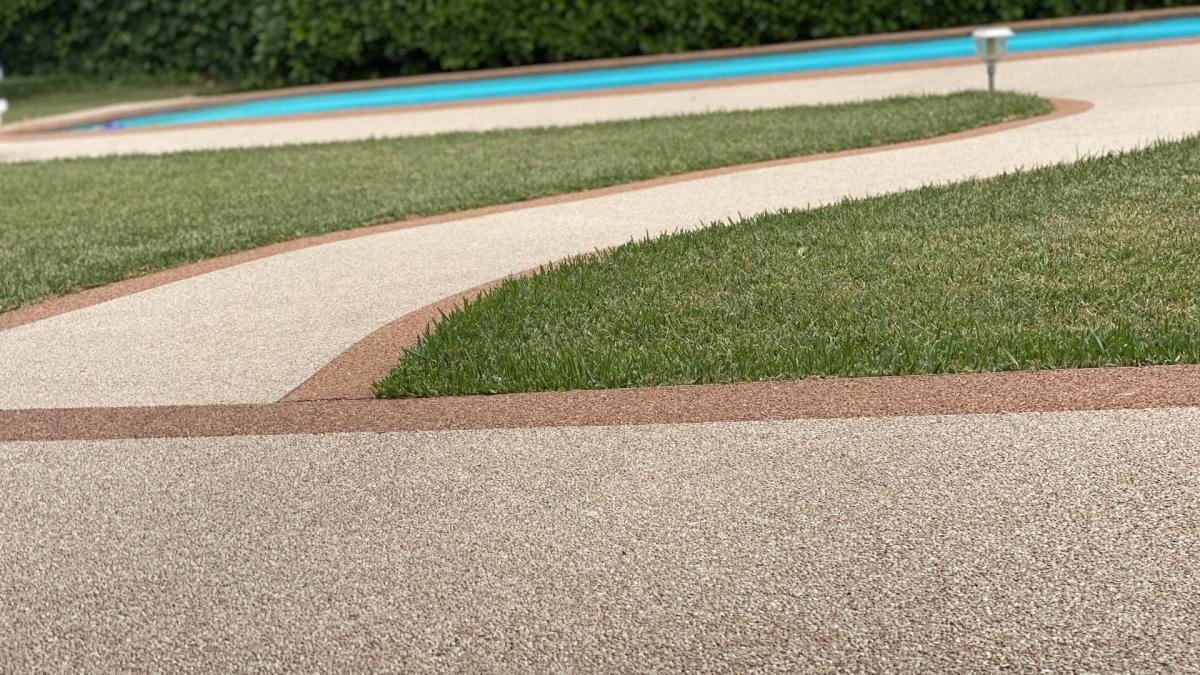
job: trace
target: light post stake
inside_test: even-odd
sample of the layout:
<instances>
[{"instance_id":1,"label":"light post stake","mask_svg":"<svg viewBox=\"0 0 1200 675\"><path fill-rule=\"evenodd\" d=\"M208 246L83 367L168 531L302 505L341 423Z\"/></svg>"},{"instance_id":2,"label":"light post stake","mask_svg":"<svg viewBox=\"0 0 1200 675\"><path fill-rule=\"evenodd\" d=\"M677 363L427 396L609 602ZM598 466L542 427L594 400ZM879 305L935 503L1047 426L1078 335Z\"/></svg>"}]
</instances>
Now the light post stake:
<instances>
[{"instance_id":1,"label":"light post stake","mask_svg":"<svg viewBox=\"0 0 1200 675\"><path fill-rule=\"evenodd\" d=\"M975 30L972 34L975 44L977 56L986 63L988 79L988 92L995 92L995 79L996 65L1007 52L1007 42L1014 34L1012 30L1006 27L988 27Z\"/></svg>"}]
</instances>

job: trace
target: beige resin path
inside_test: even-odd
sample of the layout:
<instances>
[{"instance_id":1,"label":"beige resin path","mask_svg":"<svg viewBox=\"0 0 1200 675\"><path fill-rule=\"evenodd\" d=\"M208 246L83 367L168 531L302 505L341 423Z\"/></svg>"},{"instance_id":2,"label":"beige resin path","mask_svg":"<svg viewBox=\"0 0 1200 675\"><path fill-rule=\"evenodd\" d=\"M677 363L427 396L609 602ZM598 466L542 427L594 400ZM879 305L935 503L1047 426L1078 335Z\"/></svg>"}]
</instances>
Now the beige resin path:
<instances>
[{"instance_id":1,"label":"beige resin path","mask_svg":"<svg viewBox=\"0 0 1200 675\"><path fill-rule=\"evenodd\" d=\"M1200 132L1200 44L1120 51L1006 63L1002 80L1006 87L1094 102L1094 109L1079 115L961 141L737 173L562 204L520 210L348 240L279 255L178 282L0 333L0 409L54 407L270 402L278 400L359 339L397 317L446 296L531 266L627 241L634 237L772 209L805 206L1057 162ZM951 68L701 90L711 100L758 101L765 105L872 97L922 90L949 90L978 84L979 68ZM647 100L676 106L697 92L643 94Z\"/></svg>"},{"instance_id":2,"label":"beige resin path","mask_svg":"<svg viewBox=\"0 0 1200 675\"><path fill-rule=\"evenodd\" d=\"M805 671L842 672L1196 672L1200 658L1200 412L1188 409L662 426L2 444L0 453L0 670L94 672L416 672Z\"/></svg>"}]
</instances>

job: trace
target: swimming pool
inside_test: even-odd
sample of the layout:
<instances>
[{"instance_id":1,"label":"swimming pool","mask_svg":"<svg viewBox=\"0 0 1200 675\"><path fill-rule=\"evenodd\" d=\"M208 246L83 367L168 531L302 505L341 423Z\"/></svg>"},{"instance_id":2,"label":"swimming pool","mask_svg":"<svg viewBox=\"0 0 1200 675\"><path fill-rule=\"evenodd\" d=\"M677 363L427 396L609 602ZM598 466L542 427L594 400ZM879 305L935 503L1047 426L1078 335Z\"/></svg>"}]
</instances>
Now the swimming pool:
<instances>
[{"instance_id":1,"label":"swimming pool","mask_svg":"<svg viewBox=\"0 0 1200 675\"><path fill-rule=\"evenodd\" d=\"M77 129L127 129L330 112L458 102L726 79L965 57L974 55L974 42L969 36L791 53L737 57L559 73L522 75L487 79L288 96L186 109L125 118L98 125L92 124ZM1015 53L1171 39L1200 36L1200 16L1145 22L1021 32L1009 41L1009 51Z\"/></svg>"}]
</instances>

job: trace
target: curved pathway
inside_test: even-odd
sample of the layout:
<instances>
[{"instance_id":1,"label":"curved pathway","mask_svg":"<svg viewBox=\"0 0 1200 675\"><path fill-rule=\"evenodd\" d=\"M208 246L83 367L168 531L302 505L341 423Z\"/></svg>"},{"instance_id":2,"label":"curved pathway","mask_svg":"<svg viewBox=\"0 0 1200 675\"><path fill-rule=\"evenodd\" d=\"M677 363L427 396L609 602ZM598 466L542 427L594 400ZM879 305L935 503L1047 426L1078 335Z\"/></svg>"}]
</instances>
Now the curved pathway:
<instances>
[{"instance_id":1,"label":"curved pathway","mask_svg":"<svg viewBox=\"0 0 1200 675\"><path fill-rule=\"evenodd\" d=\"M0 662L14 670L477 670L810 669L831 671L1056 670L1196 670L1200 587L1200 367L754 385L778 404L773 411L737 409L743 398L665 392L592 392L593 411L634 410L623 416L570 417L552 395L470 400L465 405L525 407L524 429L478 418L470 431L395 431L463 427L467 408L436 402L324 402L275 404L347 348L396 318L446 296L547 261L642 235L770 208L803 206L1038 165L1200 131L1200 44L1019 61L1001 66L1004 86L1095 103L1090 111L984 136L768 167L362 236L266 257L0 330L0 438L112 439L0 442ZM703 95L771 103L857 98L974 85L980 69L955 68L716 88ZM196 428L195 408L67 409L75 406L215 404L203 410L215 430ZM672 424L640 425L657 405L668 405ZM269 426L276 413L293 416L283 428Z\"/></svg>"},{"instance_id":2,"label":"curved pathway","mask_svg":"<svg viewBox=\"0 0 1200 675\"><path fill-rule=\"evenodd\" d=\"M1004 65L1004 85L1050 96L1088 100L1096 106L1085 113L999 133L947 142L732 173L568 202L539 206L350 239L257 260L0 332L0 409L61 407L272 402L284 397L348 347L395 318L457 292L536 265L628 241L645 234L695 227L703 223L774 209L807 206L1074 159L1085 155L1141 146L1153 140L1200 132L1200 44L1027 60ZM842 100L925 90L951 90L977 83L979 67L911 71L908 77L867 75L786 84L798 93L815 81ZM739 94L747 96L781 84L753 84ZM779 104L779 96L763 98L764 103ZM811 91L795 97L811 100Z\"/></svg>"}]
</instances>

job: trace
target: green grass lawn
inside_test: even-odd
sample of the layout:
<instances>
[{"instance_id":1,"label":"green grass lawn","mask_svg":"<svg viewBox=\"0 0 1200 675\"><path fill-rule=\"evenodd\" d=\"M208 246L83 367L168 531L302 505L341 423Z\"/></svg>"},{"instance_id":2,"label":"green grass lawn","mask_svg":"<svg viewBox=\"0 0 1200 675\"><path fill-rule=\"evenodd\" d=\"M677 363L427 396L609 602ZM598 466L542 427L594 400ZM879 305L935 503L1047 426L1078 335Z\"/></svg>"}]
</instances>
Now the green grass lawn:
<instances>
[{"instance_id":1,"label":"green grass lawn","mask_svg":"<svg viewBox=\"0 0 1200 675\"><path fill-rule=\"evenodd\" d=\"M225 88L209 83L192 83L160 82L149 80L94 82L54 77L9 77L0 82L0 98L7 98L11 108L3 117L6 124L34 118L60 114L113 104L171 98L195 94L221 93Z\"/></svg>"},{"instance_id":2,"label":"green grass lawn","mask_svg":"<svg viewBox=\"0 0 1200 675\"><path fill-rule=\"evenodd\" d=\"M448 317L403 356L398 366L375 387L379 396L390 397L623 387L804 378L1200 362L1200 137L1140 152L1085 161L1079 164L862 200L806 211L787 211L630 244L503 285Z\"/></svg>"},{"instance_id":3,"label":"green grass lawn","mask_svg":"<svg viewBox=\"0 0 1200 675\"><path fill-rule=\"evenodd\" d=\"M987 95L976 92L829 106L724 113L608 123L569 128L467 133L324 145L0 165L0 312L44 298L218 255L308 235L504 203L721 166L930 137L1050 111L1050 104L1040 98L1017 94Z\"/></svg>"}]
</instances>

